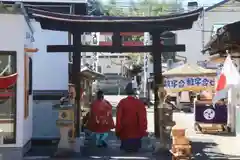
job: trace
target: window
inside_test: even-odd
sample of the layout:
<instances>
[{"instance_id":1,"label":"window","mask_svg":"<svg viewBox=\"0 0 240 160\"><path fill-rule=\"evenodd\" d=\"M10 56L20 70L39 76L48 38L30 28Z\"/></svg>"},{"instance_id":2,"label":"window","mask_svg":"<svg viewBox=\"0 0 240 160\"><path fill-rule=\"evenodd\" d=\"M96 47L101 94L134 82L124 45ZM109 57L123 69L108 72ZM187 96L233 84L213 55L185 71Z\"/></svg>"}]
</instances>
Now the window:
<instances>
[{"instance_id":1,"label":"window","mask_svg":"<svg viewBox=\"0 0 240 160\"><path fill-rule=\"evenodd\" d=\"M218 29L224 26L226 24L215 24L214 26L213 24L211 37L215 35L216 34Z\"/></svg>"},{"instance_id":2,"label":"window","mask_svg":"<svg viewBox=\"0 0 240 160\"><path fill-rule=\"evenodd\" d=\"M98 71L100 73L102 73L102 66L98 66L97 72Z\"/></svg>"},{"instance_id":3,"label":"window","mask_svg":"<svg viewBox=\"0 0 240 160\"><path fill-rule=\"evenodd\" d=\"M3 144L12 144L16 143L16 88L16 84L6 89L1 89L0 98L0 127L3 131ZM10 75L16 73L17 69L16 62L16 52L12 52L0 51L0 76Z\"/></svg>"},{"instance_id":4,"label":"window","mask_svg":"<svg viewBox=\"0 0 240 160\"><path fill-rule=\"evenodd\" d=\"M29 95L32 95L32 77L33 77L32 73L33 69L32 67L33 63L32 65L32 59L33 58L29 57Z\"/></svg>"},{"instance_id":5,"label":"window","mask_svg":"<svg viewBox=\"0 0 240 160\"><path fill-rule=\"evenodd\" d=\"M73 53L71 51L68 55L69 59L69 63L72 63L73 61Z\"/></svg>"}]
</instances>

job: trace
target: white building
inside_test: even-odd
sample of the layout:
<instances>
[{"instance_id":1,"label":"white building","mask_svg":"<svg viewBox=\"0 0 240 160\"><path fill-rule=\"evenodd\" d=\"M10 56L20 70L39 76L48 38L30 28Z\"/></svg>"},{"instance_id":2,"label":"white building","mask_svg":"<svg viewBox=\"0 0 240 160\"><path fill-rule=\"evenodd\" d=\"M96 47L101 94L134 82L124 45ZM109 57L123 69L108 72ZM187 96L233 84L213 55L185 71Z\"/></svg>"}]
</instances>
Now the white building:
<instances>
[{"instance_id":1,"label":"white building","mask_svg":"<svg viewBox=\"0 0 240 160\"><path fill-rule=\"evenodd\" d=\"M221 0L221 1L213 5L206 7L203 13L202 17L200 17L198 21L196 21L191 29L178 31L176 32L177 36L177 43L180 44L186 44L186 51L184 52L179 52L178 55L181 55L187 57L188 61L188 63L195 63L196 65L197 61L200 61L207 60L209 56L207 55L203 55L201 51L204 49L204 45L206 45L209 41L216 30L224 25L238 21L239 21L240 1L238 0ZM193 6L188 9L193 9L199 7L197 6L193 7Z\"/></svg>"},{"instance_id":2,"label":"white building","mask_svg":"<svg viewBox=\"0 0 240 160\"><path fill-rule=\"evenodd\" d=\"M16 82L11 85L14 87L2 88L4 82L1 81L1 93L0 100L1 98L0 109L0 142L1 158L5 160L21 159L25 153L31 145L33 119L32 108L33 97L32 90L32 55L28 53L33 44L33 28L29 22L28 16L24 14L24 9L17 5L12 6L0 6L0 21L2 22L0 26L0 33L2 37L0 40L0 71L1 79L5 73L12 75L16 75ZM4 96L4 94L9 94L9 96Z\"/></svg>"},{"instance_id":3,"label":"white building","mask_svg":"<svg viewBox=\"0 0 240 160\"><path fill-rule=\"evenodd\" d=\"M82 64L85 65L94 66L94 62L98 66L95 70L103 74L109 73L112 74L125 75L130 64L128 53L96 53L88 52L86 53L82 53ZM99 33L90 33L92 34L87 34L82 36L82 40L83 44L85 43L93 45L100 45L107 46L111 45L111 35L107 34L108 35L104 35ZM93 43L93 39L94 35L96 35L97 41L95 44Z\"/></svg>"}]
</instances>

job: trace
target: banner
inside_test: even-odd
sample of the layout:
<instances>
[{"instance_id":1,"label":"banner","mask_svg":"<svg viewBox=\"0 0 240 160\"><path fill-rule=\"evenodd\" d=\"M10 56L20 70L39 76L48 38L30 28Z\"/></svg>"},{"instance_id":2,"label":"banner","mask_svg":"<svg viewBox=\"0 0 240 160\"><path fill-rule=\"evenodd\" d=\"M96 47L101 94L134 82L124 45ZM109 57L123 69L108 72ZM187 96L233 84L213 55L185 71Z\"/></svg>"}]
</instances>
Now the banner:
<instances>
[{"instance_id":1,"label":"banner","mask_svg":"<svg viewBox=\"0 0 240 160\"><path fill-rule=\"evenodd\" d=\"M211 106L204 104L197 104L195 107L195 121L200 123L217 124L227 124L227 106L225 105L217 105L213 108L211 104Z\"/></svg>"},{"instance_id":2,"label":"banner","mask_svg":"<svg viewBox=\"0 0 240 160\"><path fill-rule=\"evenodd\" d=\"M215 77L174 77L168 78L167 76L164 80L164 86L166 90L170 90L172 92L189 91L197 91L209 89L214 89L215 85Z\"/></svg>"}]
</instances>

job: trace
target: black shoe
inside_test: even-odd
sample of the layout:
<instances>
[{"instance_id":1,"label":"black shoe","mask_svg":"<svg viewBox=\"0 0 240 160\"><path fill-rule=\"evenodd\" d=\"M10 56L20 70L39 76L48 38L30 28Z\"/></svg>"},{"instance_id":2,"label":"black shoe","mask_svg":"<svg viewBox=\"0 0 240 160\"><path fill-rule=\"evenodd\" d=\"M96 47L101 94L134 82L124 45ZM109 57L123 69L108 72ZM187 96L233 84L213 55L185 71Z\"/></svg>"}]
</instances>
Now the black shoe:
<instances>
[{"instance_id":1,"label":"black shoe","mask_svg":"<svg viewBox=\"0 0 240 160\"><path fill-rule=\"evenodd\" d=\"M121 144L120 149L120 150L124 150L124 149Z\"/></svg>"},{"instance_id":2,"label":"black shoe","mask_svg":"<svg viewBox=\"0 0 240 160\"><path fill-rule=\"evenodd\" d=\"M97 145L98 148L102 148L104 146L102 145Z\"/></svg>"},{"instance_id":3,"label":"black shoe","mask_svg":"<svg viewBox=\"0 0 240 160\"><path fill-rule=\"evenodd\" d=\"M108 146L108 144L104 141L102 141L102 146L105 148L109 147Z\"/></svg>"},{"instance_id":4,"label":"black shoe","mask_svg":"<svg viewBox=\"0 0 240 160\"><path fill-rule=\"evenodd\" d=\"M128 149L124 150L126 153L137 153L138 151L138 149Z\"/></svg>"}]
</instances>

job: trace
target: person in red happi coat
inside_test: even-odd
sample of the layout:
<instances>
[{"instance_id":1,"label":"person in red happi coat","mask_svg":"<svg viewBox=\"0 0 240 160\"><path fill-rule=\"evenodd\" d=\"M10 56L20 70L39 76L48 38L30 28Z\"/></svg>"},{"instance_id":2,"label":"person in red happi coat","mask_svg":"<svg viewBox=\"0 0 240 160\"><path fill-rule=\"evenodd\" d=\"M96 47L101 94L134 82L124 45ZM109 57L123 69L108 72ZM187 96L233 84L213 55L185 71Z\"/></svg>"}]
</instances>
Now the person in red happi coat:
<instances>
[{"instance_id":1,"label":"person in red happi coat","mask_svg":"<svg viewBox=\"0 0 240 160\"><path fill-rule=\"evenodd\" d=\"M95 133L96 137L96 145L99 147L107 147L107 143L105 140L108 136L108 132L112 129L114 128L114 123L112 115L112 107L110 103L106 100L104 99L104 95L102 91L98 91L97 94L97 99L93 102L91 106L91 110L89 114L89 119L87 124L87 128L91 131Z\"/></svg>"},{"instance_id":2,"label":"person in red happi coat","mask_svg":"<svg viewBox=\"0 0 240 160\"><path fill-rule=\"evenodd\" d=\"M143 102L135 96L136 94L137 86L133 83L129 83L126 87L126 92L128 96L120 101L117 107L116 128L116 134L119 138L121 141L121 149L128 152L137 152L141 147L141 141L142 137L147 136L147 115L145 106Z\"/></svg>"}]
</instances>

